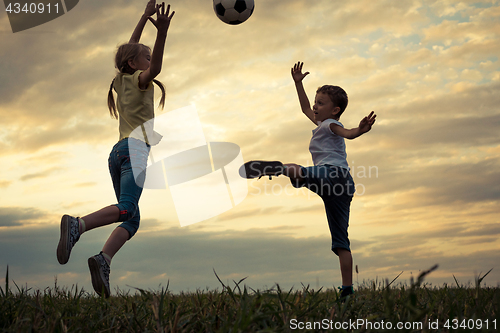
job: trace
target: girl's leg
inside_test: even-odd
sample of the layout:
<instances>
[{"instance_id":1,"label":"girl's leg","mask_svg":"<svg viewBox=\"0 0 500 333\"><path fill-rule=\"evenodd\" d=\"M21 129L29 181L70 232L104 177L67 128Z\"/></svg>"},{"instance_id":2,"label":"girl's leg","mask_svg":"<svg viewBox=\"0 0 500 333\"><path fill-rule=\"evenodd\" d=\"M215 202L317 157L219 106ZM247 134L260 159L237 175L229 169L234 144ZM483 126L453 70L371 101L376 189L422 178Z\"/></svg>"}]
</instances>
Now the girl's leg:
<instances>
[{"instance_id":1,"label":"girl's leg","mask_svg":"<svg viewBox=\"0 0 500 333\"><path fill-rule=\"evenodd\" d=\"M82 218L85 224L85 230L80 229L81 233L99 227L115 223L119 218L119 207L112 205L85 216ZM102 249L104 256L110 265L111 260L116 253L125 243L130 237L129 231L121 227L117 227L111 234Z\"/></svg>"},{"instance_id":2,"label":"girl's leg","mask_svg":"<svg viewBox=\"0 0 500 333\"><path fill-rule=\"evenodd\" d=\"M130 237L129 232L125 229L121 227L116 227L109 237L102 249L102 252L110 257L109 259L111 259L125 243Z\"/></svg>"},{"instance_id":3,"label":"girl's leg","mask_svg":"<svg viewBox=\"0 0 500 333\"><path fill-rule=\"evenodd\" d=\"M132 237L138 227L140 217L139 213L138 202L142 192L142 186L145 176L143 172L146 168L149 149L140 149L141 145L133 140L128 140L118 144L111 153L109 161L111 175L116 196L118 200L118 205L109 206L82 218L88 226L87 230L119 221L124 221L121 226L118 226L111 234L103 247L102 252L88 259L93 288L100 295L104 291L105 296L109 298L110 292L109 279L111 259L130 237ZM137 175L142 178L135 179L133 168L135 167L139 168ZM134 155L134 163L132 164L130 160ZM124 225L132 228L129 230L125 229ZM128 147L130 142L133 147Z\"/></svg>"},{"instance_id":4,"label":"girl's leg","mask_svg":"<svg viewBox=\"0 0 500 333\"><path fill-rule=\"evenodd\" d=\"M81 231L88 231L95 228L111 224L117 222L119 218L119 208L115 205L111 205L88 215L81 217L85 223L85 230Z\"/></svg>"},{"instance_id":5,"label":"girl's leg","mask_svg":"<svg viewBox=\"0 0 500 333\"><path fill-rule=\"evenodd\" d=\"M142 187L137 184L144 181L145 175L140 172L146 169L149 150L144 146L144 143L138 143L135 141L126 140L120 142L114 147L109 159L109 168L118 204L105 207L97 211L82 217L85 225L82 231L86 231L120 221L125 221L131 218L138 210L138 202L142 192ZM135 158L133 166L130 159L131 154ZM128 217L127 212L133 214ZM135 177L142 177L137 179L137 182ZM134 176L134 167L136 174Z\"/></svg>"},{"instance_id":6,"label":"girl's leg","mask_svg":"<svg viewBox=\"0 0 500 333\"><path fill-rule=\"evenodd\" d=\"M129 140L117 147L117 152L110 155L110 171L116 196L118 200L118 205L111 205L82 218L85 222L87 231L88 230L120 221L124 221L121 225L115 228L104 245L102 251L109 264L112 258L125 243L128 240L135 234L139 225L140 216L138 204L143 189L143 185L145 178L144 170L146 169L149 150L142 142L140 143L133 140ZM132 155L134 159L133 163L131 160ZM122 158L115 158L115 155Z\"/></svg>"}]
</instances>

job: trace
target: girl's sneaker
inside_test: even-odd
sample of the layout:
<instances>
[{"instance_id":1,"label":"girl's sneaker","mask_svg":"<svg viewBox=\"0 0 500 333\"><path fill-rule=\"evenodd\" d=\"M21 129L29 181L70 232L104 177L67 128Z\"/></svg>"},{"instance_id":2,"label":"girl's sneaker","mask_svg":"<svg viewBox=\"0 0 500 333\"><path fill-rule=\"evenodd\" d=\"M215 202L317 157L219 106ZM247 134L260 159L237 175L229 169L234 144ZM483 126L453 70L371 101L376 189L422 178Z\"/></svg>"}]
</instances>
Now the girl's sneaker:
<instances>
[{"instance_id":1,"label":"girl's sneaker","mask_svg":"<svg viewBox=\"0 0 500 333\"><path fill-rule=\"evenodd\" d=\"M240 177L251 179L255 178L259 178L259 179L263 176L267 176L271 179L272 176L278 176L283 174L284 166L281 162L277 161L262 161L256 160L258 161L250 161L241 166L239 170Z\"/></svg>"},{"instance_id":2,"label":"girl's sneaker","mask_svg":"<svg viewBox=\"0 0 500 333\"><path fill-rule=\"evenodd\" d=\"M65 264L68 262L72 248L79 239L80 237L79 227L79 223L78 218L73 217L68 215L63 215L60 226L60 238L59 243L57 249L57 258L60 264Z\"/></svg>"},{"instance_id":3,"label":"girl's sneaker","mask_svg":"<svg viewBox=\"0 0 500 333\"><path fill-rule=\"evenodd\" d=\"M88 259L88 264L91 275L91 279L93 287L96 293L101 296L103 291L106 298L110 297L110 290L109 281L110 267L103 255L102 256L102 251L97 255L93 256Z\"/></svg>"}]
</instances>

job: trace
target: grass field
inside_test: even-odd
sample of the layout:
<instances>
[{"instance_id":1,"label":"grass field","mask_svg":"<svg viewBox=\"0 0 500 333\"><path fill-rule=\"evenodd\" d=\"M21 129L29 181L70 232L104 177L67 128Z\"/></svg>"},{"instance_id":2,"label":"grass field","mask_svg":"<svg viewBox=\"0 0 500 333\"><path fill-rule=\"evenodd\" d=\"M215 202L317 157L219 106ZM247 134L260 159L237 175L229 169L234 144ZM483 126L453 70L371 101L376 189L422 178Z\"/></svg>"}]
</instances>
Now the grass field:
<instances>
[{"instance_id":1,"label":"grass field","mask_svg":"<svg viewBox=\"0 0 500 333\"><path fill-rule=\"evenodd\" d=\"M338 291L333 289L314 290L305 285L301 289L282 290L278 284L269 290L255 290L243 284L244 280L234 281L231 287L221 282L221 290L199 290L195 292L172 294L166 286L157 290L138 290L134 293L117 291L108 299L99 297L76 286L65 288L57 286L43 290L33 290L9 284L8 269L5 287L0 287L0 332L296 332L398 332L496 332L500 323L500 287L481 287L482 281L489 272L476 278L475 285L463 286L456 280L453 286L434 287L424 283L424 277L431 272L432 268L407 285L395 285L396 278L392 281L365 281L355 289L355 294L344 302L339 297Z\"/></svg>"}]
</instances>

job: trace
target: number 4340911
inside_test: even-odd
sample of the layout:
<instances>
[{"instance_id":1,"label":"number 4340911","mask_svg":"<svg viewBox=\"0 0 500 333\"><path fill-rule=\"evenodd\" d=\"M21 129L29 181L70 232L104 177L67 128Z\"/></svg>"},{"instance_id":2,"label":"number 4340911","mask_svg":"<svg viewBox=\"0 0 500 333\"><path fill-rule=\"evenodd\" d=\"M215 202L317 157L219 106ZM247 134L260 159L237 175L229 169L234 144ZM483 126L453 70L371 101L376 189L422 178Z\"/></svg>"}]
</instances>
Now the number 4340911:
<instances>
[{"instance_id":1,"label":"number 4340911","mask_svg":"<svg viewBox=\"0 0 500 333\"><path fill-rule=\"evenodd\" d=\"M472 330L477 329L481 329L485 328L487 330L492 329L497 330L497 324L496 319L491 321L487 320L475 319L477 320L471 319L463 319L461 322L457 319L449 319L444 323L444 328L457 330L459 328Z\"/></svg>"},{"instance_id":2,"label":"number 4340911","mask_svg":"<svg viewBox=\"0 0 500 333\"><path fill-rule=\"evenodd\" d=\"M59 13L59 3L56 2L55 4L31 3L25 3L22 7L20 3L8 3L6 10L10 15L12 13L17 14L21 13L30 14L40 14L45 12L50 14L51 13Z\"/></svg>"}]
</instances>

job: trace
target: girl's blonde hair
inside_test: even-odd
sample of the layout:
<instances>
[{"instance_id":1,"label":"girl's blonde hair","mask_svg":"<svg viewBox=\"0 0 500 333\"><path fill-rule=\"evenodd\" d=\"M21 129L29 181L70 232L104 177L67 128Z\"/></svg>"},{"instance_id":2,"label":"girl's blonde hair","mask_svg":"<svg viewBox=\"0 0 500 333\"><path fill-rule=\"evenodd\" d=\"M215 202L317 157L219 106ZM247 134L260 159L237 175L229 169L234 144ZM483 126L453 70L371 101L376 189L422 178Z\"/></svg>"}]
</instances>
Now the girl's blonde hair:
<instances>
[{"instance_id":1,"label":"girl's blonde hair","mask_svg":"<svg viewBox=\"0 0 500 333\"><path fill-rule=\"evenodd\" d=\"M135 70L130 67L128 63L130 59L131 60L136 61L137 59L143 52L148 51L150 52L150 48L145 45L137 43L128 43L122 45L119 47L115 57L115 66L120 73L134 74ZM118 120L118 115L116 107L112 90L115 79L113 79L108 92L108 108L112 117ZM162 83L154 78L153 82L157 84L162 92L162 96L160 101L160 105L163 109L165 101L165 89Z\"/></svg>"}]
</instances>

